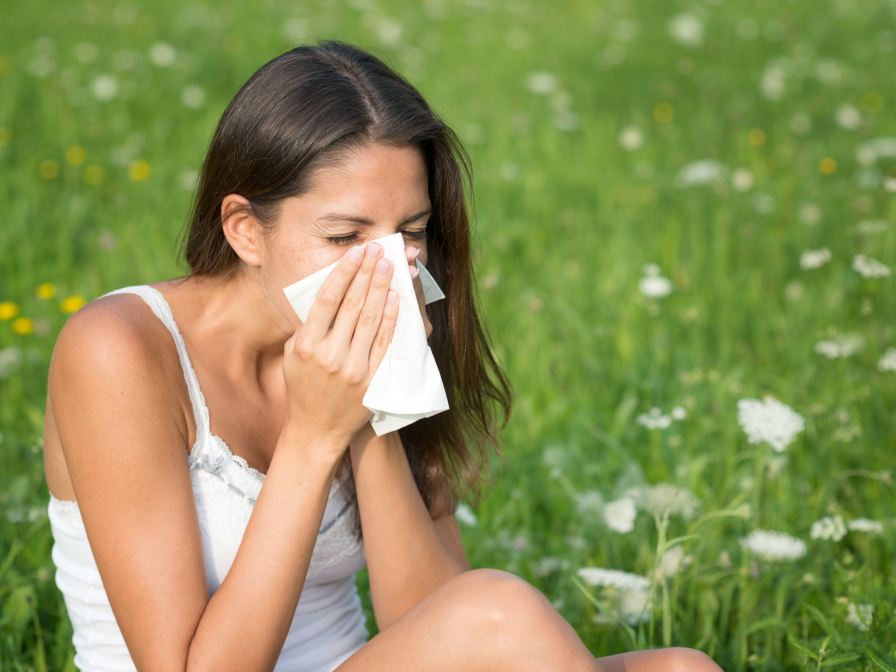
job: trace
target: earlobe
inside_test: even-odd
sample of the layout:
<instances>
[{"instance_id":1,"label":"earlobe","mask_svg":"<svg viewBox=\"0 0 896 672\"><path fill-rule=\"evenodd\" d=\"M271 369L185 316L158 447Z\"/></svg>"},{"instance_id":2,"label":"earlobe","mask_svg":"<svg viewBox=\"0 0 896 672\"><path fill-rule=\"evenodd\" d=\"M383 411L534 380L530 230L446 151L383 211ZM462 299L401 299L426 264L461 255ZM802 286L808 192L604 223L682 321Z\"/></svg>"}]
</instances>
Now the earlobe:
<instances>
[{"instance_id":1,"label":"earlobe","mask_svg":"<svg viewBox=\"0 0 896 672\"><path fill-rule=\"evenodd\" d=\"M261 225L252 214L251 207L248 200L241 196L234 194L230 194L223 200L221 208L222 226L224 234L232 248L242 261L251 266L260 266L262 258L259 231Z\"/></svg>"}]
</instances>

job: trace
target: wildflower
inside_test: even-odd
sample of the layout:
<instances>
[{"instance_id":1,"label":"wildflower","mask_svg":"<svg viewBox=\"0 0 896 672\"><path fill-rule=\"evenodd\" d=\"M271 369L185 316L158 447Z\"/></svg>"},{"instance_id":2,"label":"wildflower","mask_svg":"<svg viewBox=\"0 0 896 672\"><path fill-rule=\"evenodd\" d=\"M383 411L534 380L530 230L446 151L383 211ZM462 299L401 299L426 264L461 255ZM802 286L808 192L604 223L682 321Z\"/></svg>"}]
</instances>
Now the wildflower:
<instances>
[{"instance_id":1,"label":"wildflower","mask_svg":"<svg viewBox=\"0 0 896 672\"><path fill-rule=\"evenodd\" d=\"M765 193L758 193L752 198L752 203L757 212L766 215L770 214L775 210L776 204L775 198L771 194Z\"/></svg>"},{"instance_id":2,"label":"wildflower","mask_svg":"<svg viewBox=\"0 0 896 672\"><path fill-rule=\"evenodd\" d=\"M145 181L151 175L151 167L149 163L143 160L139 160L134 162L129 166L128 171L129 177L134 181Z\"/></svg>"},{"instance_id":3,"label":"wildflower","mask_svg":"<svg viewBox=\"0 0 896 672\"><path fill-rule=\"evenodd\" d=\"M618 140L620 145L625 149L629 151L633 151L639 149L643 144L644 139L641 130L634 126L627 126L621 130Z\"/></svg>"},{"instance_id":4,"label":"wildflower","mask_svg":"<svg viewBox=\"0 0 896 672\"><path fill-rule=\"evenodd\" d=\"M649 621L650 617L649 591L651 583L648 578L623 571L598 568L582 568L576 573L589 585L602 587L608 589L608 597L610 601L610 610L623 620L631 625ZM605 622L605 617L598 616L596 622Z\"/></svg>"},{"instance_id":5,"label":"wildflower","mask_svg":"<svg viewBox=\"0 0 896 672\"><path fill-rule=\"evenodd\" d=\"M45 508L41 507L32 507L28 508L12 508L6 511L6 516L7 520L12 523L29 522L33 522L39 519L47 513Z\"/></svg>"},{"instance_id":6,"label":"wildflower","mask_svg":"<svg viewBox=\"0 0 896 672\"><path fill-rule=\"evenodd\" d=\"M532 72L527 77L525 81L526 88L532 93L539 95L548 95L554 92L557 87L557 78L553 73L547 72Z\"/></svg>"},{"instance_id":7,"label":"wildflower","mask_svg":"<svg viewBox=\"0 0 896 672\"><path fill-rule=\"evenodd\" d=\"M804 203L799 210L799 218L805 225L812 226L817 224L821 216L821 211L818 205L814 203Z\"/></svg>"},{"instance_id":8,"label":"wildflower","mask_svg":"<svg viewBox=\"0 0 896 672\"><path fill-rule=\"evenodd\" d=\"M199 109L205 104L206 94L204 89L196 85L188 85L181 91L181 101L184 106L191 109Z\"/></svg>"},{"instance_id":9,"label":"wildflower","mask_svg":"<svg viewBox=\"0 0 896 672\"><path fill-rule=\"evenodd\" d=\"M736 191L743 192L750 190L754 183L754 174L747 168L740 167L733 172L731 180L732 186Z\"/></svg>"},{"instance_id":10,"label":"wildflower","mask_svg":"<svg viewBox=\"0 0 896 672\"><path fill-rule=\"evenodd\" d=\"M113 75L107 74L103 74L96 78L93 83L91 88L94 95L97 99L103 102L108 102L115 98L119 91L119 85L118 81Z\"/></svg>"},{"instance_id":11,"label":"wildflower","mask_svg":"<svg viewBox=\"0 0 896 672\"><path fill-rule=\"evenodd\" d=\"M376 31L378 39L384 44L389 45L396 44L402 36L403 32L403 27L401 23L393 19L386 18L380 21L376 25Z\"/></svg>"},{"instance_id":12,"label":"wildflower","mask_svg":"<svg viewBox=\"0 0 896 672\"><path fill-rule=\"evenodd\" d=\"M81 165L86 161L87 153L83 147L76 145L67 148L65 155L66 160L70 165L77 166Z\"/></svg>"},{"instance_id":13,"label":"wildflower","mask_svg":"<svg viewBox=\"0 0 896 672\"><path fill-rule=\"evenodd\" d=\"M577 510L580 515L595 515L599 513L603 507L604 501L601 493L597 490L589 490L584 492L576 494L576 506Z\"/></svg>"},{"instance_id":14,"label":"wildflower","mask_svg":"<svg viewBox=\"0 0 896 672\"><path fill-rule=\"evenodd\" d=\"M823 340L816 343L813 350L820 355L830 359L846 358L851 356L863 348L864 344L864 339L859 333L846 333L837 336L831 340Z\"/></svg>"},{"instance_id":15,"label":"wildflower","mask_svg":"<svg viewBox=\"0 0 896 672\"><path fill-rule=\"evenodd\" d=\"M555 112L553 119L554 126L560 130L571 132L577 130L580 124L578 114L572 110L566 109L560 109Z\"/></svg>"},{"instance_id":16,"label":"wildflower","mask_svg":"<svg viewBox=\"0 0 896 672\"><path fill-rule=\"evenodd\" d=\"M873 604L856 604L850 602L847 606L847 615L845 622L856 627L860 631L867 631L870 624L873 618L874 608Z\"/></svg>"},{"instance_id":17,"label":"wildflower","mask_svg":"<svg viewBox=\"0 0 896 672\"><path fill-rule=\"evenodd\" d=\"M879 158L896 159L896 137L879 137L866 142L858 146L856 153L856 158L859 164L867 166L874 164Z\"/></svg>"},{"instance_id":18,"label":"wildflower","mask_svg":"<svg viewBox=\"0 0 896 672\"><path fill-rule=\"evenodd\" d=\"M61 302L60 307L63 312L69 313L73 313L80 309L86 302L84 298L79 296L70 296Z\"/></svg>"},{"instance_id":19,"label":"wildflower","mask_svg":"<svg viewBox=\"0 0 896 672\"><path fill-rule=\"evenodd\" d=\"M843 128L850 131L858 129L861 125L862 119L861 114L857 108L851 105L841 105L836 112L836 119L838 124Z\"/></svg>"},{"instance_id":20,"label":"wildflower","mask_svg":"<svg viewBox=\"0 0 896 672\"><path fill-rule=\"evenodd\" d=\"M878 369L883 372L887 371L896 372L896 348L890 347L884 354L879 361L878 365Z\"/></svg>"},{"instance_id":21,"label":"wildflower","mask_svg":"<svg viewBox=\"0 0 896 672\"><path fill-rule=\"evenodd\" d=\"M19 368L22 357L22 352L17 346L10 346L0 350L0 380L6 379L11 372Z\"/></svg>"},{"instance_id":22,"label":"wildflower","mask_svg":"<svg viewBox=\"0 0 896 672\"><path fill-rule=\"evenodd\" d=\"M838 164L836 160L830 157L825 157L819 161L818 167L819 171L824 175L828 176L832 175L836 172Z\"/></svg>"},{"instance_id":23,"label":"wildflower","mask_svg":"<svg viewBox=\"0 0 896 672\"><path fill-rule=\"evenodd\" d=\"M671 122L675 114L674 108L669 103L661 102L654 107L653 112L653 116L656 121L660 123L667 123Z\"/></svg>"},{"instance_id":24,"label":"wildflower","mask_svg":"<svg viewBox=\"0 0 896 672\"><path fill-rule=\"evenodd\" d=\"M653 514L662 516L668 511L670 515L679 515L686 519L691 519L695 517L701 508L702 504L699 498L686 488L664 483L642 486L627 489L625 496L631 497L639 508Z\"/></svg>"},{"instance_id":25,"label":"wildflower","mask_svg":"<svg viewBox=\"0 0 896 672\"><path fill-rule=\"evenodd\" d=\"M4 302L0 304L0 321L6 321L15 317L19 314L20 310L18 305L13 302Z\"/></svg>"},{"instance_id":26,"label":"wildflower","mask_svg":"<svg viewBox=\"0 0 896 672\"><path fill-rule=\"evenodd\" d=\"M864 532L877 535L883 533L883 523L865 518L861 517L851 521L847 524L847 528L851 531Z\"/></svg>"},{"instance_id":27,"label":"wildflower","mask_svg":"<svg viewBox=\"0 0 896 672\"><path fill-rule=\"evenodd\" d=\"M57 161L50 159L42 162L39 167L39 173L42 178L49 181L56 178L59 173L59 165Z\"/></svg>"},{"instance_id":28,"label":"wildflower","mask_svg":"<svg viewBox=\"0 0 896 672\"><path fill-rule=\"evenodd\" d=\"M524 552L528 547L528 541L526 537L522 535L517 535L513 540L510 547L513 551L518 552Z\"/></svg>"},{"instance_id":29,"label":"wildflower","mask_svg":"<svg viewBox=\"0 0 896 672\"><path fill-rule=\"evenodd\" d=\"M668 428L671 424L672 420L671 416L667 415L663 415L661 409L654 407L646 413L641 414L636 418L636 422L649 430L664 429Z\"/></svg>"},{"instance_id":30,"label":"wildflower","mask_svg":"<svg viewBox=\"0 0 896 672\"><path fill-rule=\"evenodd\" d=\"M631 532L634 528L634 523L637 513L634 499L627 497L623 497L607 504L604 508L603 513L604 521L611 530L624 534Z\"/></svg>"},{"instance_id":31,"label":"wildflower","mask_svg":"<svg viewBox=\"0 0 896 672\"><path fill-rule=\"evenodd\" d=\"M747 536L740 539L741 546L764 560L773 561L793 561L806 555L807 549L805 542L784 532L777 531L755 530Z\"/></svg>"},{"instance_id":32,"label":"wildflower","mask_svg":"<svg viewBox=\"0 0 896 672\"><path fill-rule=\"evenodd\" d=\"M786 89L786 82L788 74L788 62L783 59L775 59L766 64L761 76L760 83L760 91L765 98L771 100L778 100L782 98Z\"/></svg>"},{"instance_id":33,"label":"wildflower","mask_svg":"<svg viewBox=\"0 0 896 672\"><path fill-rule=\"evenodd\" d=\"M675 180L680 188L685 188L693 186L698 186L714 184L724 181L728 173L728 167L717 161L707 159L692 162L687 164L678 171Z\"/></svg>"},{"instance_id":34,"label":"wildflower","mask_svg":"<svg viewBox=\"0 0 896 672\"><path fill-rule=\"evenodd\" d=\"M558 478L562 473L567 460L567 454L565 449L561 446L552 445L545 448L542 454L542 462L548 468L552 478Z\"/></svg>"},{"instance_id":35,"label":"wildflower","mask_svg":"<svg viewBox=\"0 0 896 672\"><path fill-rule=\"evenodd\" d=\"M856 254L853 259L852 268L864 278L876 278L889 277L891 274L891 269L882 263L872 258L861 254Z\"/></svg>"},{"instance_id":36,"label":"wildflower","mask_svg":"<svg viewBox=\"0 0 896 672\"><path fill-rule=\"evenodd\" d=\"M578 576L586 583L592 586L611 587L623 590L646 590L650 588L651 582L647 577L619 570L587 567L581 568L577 571Z\"/></svg>"},{"instance_id":37,"label":"wildflower","mask_svg":"<svg viewBox=\"0 0 896 672\"><path fill-rule=\"evenodd\" d=\"M84 172L84 179L87 184L95 186L101 184L104 178L104 172L101 166L95 165L89 165Z\"/></svg>"},{"instance_id":38,"label":"wildflower","mask_svg":"<svg viewBox=\"0 0 896 672\"><path fill-rule=\"evenodd\" d=\"M829 540L837 542L841 540L847 533L847 529L841 516L827 516L813 523L810 529L810 538L815 539Z\"/></svg>"},{"instance_id":39,"label":"wildflower","mask_svg":"<svg viewBox=\"0 0 896 672\"><path fill-rule=\"evenodd\" d=\"M562 570L567 569L569 565L567 560L561 560L555 557L546 556L533 563L532 570L535 575L541 577L545 577Z\"/></svg>"},{"instance_id":40,"label":"wildflower","mask_svg":"<svg viewBox=\"0 0 896 672\"><path fill-rule=\"evenodd\" d=\"M476 515L467 504L460 502L456 508L455 512L455 516L458 522L464 525L472 527L477 525L478 520Z\"/></svg>"},{"instance_id":41,"label":"wildflower","mask_svg":"<svg viewBox=\"0 0 896 672\"><path fill-rule=\"evenodd\" d=\"M677 41L688 46L697 47L702 45L704 38L704 27L702 21L696 16L692 14L684 13L673 17L669 23L668 28L669 34Z\"/></svg>"},{"instance_id":42,"label":"wildflower","mask_svg":"<svg viewBox=\"0 0 896 672\"><path fill-rule=\"evenodd\" d=\"M162 42L157 42L150 47L150 60L158 67L166 68L171 66L175 62L177 54L175 48L169 44Z\"/></svg>"},{"instance_id":43,"label":"wildflower","mask_svg":"<svg viewBox=\"0 0 896 672\"><path fill-rule=\"evenodd\" d=\"M50 299L55 295L56 289L54 285L50 283L44 283L37 287L36 291L36 295L40 298L46 300Z\"/></svg>"},{"instance_id":44,"label":"wildflower","mask_svg":"<svg viewBox=\"0 0 896 672\"><path fill-rule=\"evenodd\" d=\"M816 250L805 250L800 257L800 266L802 270L809 270L819 268L830 261L832 257L831 251L827 248L821 248Z\"/></svg>"},{"instance_id":45,"label":"wildflower","mask_svg":"<svg viewBox=\"0 0 896 672\"><path fill-rule=\"evenodd\" d=\"M21 317L13 321L12 326L13 332L20 335L27 335L32 333L34 329L34 323L32 319L25 317Z\"/></svg>"},{"instance_id":46,"label":"wildflower","mask_svg":"<svg viewBox=\"0 0 896 672\"><path fill-rule=\"evenodd\" d=\"M890 222L886 220L862 220L856 224L854 229L855 233L862 235L873 235L887 231L890 227ZM886 178L889 179L896 179L896 178Z\"/></svg>"},{"instance_id":47,"label":"wildflower","mask_svg":"<svg viewBox=\"0 0 896 672\"><path fill-rule=\"evenodd\" d=\"M688 567L693 561L693 556L689 554L685 555L682 545L677 545L668 550L659 558L655 571L656 578L671 577Z\"/></svg>"},{"instance_id":48,"label":"wildflower","mask_svg":"<svg viewBox=\"0 0 896 672\"><path fill-rule=\"evenodd\" d=\"M648 264L643 267L644 277L639 281L638 286L639 291L647 298L662 298L672 293L673 289L673 284L670 280L661 276L659 266L652 264Z\"/></svg>"},{"instance_id":49,"label":"wildflower","mask_svg":"<svg viewBox=\"0 0 896 672\"><path fill-rule=\"evenodd\" d=\"M670 414L673 420L680 421L686 419L687 415L687 411L684 407L680 406L676 406L671 410Z\"/></svg>"},{"instance_id":50,"label":"wildflower","mask_svg":"<svg viewBox=\"0 0 896 672\"><path fill-rule=\"evenodd\" d=\"M770 396L765 396L762 401L754 399L742 399L738 401L738 422L746 433L749 443L758 444L765 442L769 443L776 452L782 452L805 427L804 418L790 407Z\"/></svg>"}]
</instances>

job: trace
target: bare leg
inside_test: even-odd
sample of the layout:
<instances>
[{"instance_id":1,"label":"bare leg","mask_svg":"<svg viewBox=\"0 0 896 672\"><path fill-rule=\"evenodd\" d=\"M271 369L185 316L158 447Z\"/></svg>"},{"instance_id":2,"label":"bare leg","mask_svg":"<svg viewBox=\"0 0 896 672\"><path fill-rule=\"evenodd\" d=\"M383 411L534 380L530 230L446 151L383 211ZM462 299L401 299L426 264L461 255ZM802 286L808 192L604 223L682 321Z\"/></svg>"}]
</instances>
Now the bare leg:
<instances>
[{"instance_id":1,"label":"bare leg","mask_svg":"<svg viewBox=\"0 0 896 672\"><path fill-rule=\"evenodd\" d=\"M631 653L596 660L567 623L539 591L518 577L495 570L476 570L465 573L442 586L389 626L338 668L337 672L450 672L671 672L719 672L719 668L705 654L685 649Z\"/></svg>"}]
</instances>

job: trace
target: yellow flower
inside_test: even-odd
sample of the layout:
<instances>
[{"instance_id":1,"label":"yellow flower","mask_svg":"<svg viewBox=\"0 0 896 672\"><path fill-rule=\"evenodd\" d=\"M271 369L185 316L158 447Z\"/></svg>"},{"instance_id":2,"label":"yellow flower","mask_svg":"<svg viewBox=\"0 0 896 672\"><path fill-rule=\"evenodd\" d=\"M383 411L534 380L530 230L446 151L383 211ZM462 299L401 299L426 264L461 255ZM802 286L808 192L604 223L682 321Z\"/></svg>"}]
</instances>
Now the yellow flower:
<instances>
[{"instance_id":1,"label":"yellow flower","mask_svg":"<svg viewBox=\"0 0 896 672\"><path fill-rule=\"evenodd\" d=\"M0 147L4 147L10 144L12 138L12 134L10 129L6 127L0 127Z\"/></svg>"},{"instance_id":2,"label":"yellow flower","mask_svg":"<svg viewBox=\"0 0 896 672\"><path fill-rule=\"evenodd\" d=\"M748 141L751 145L756 146L760 146L764 144L766 140L766 135L764 131L760 128L754 128L749 131L748 136Z\"/></svg>"},{"instance_id":3,"label":"yellow flower","mask_svg":"<svg viewBox=\"0 0 896 672\"><path fill-rule=\"evenodd\" d=\"M151 171L151 167L149 163L143 160L139 160L132 163L128 169L128 173L131 179L138 182L146 180L150 175Z\"/></svg>"},{"instance_id":4,"label":"yellow flower","mask_svg":"<svg viewBox=\"0 0 896 672\"><path fill-rule=\"evenodd\" d=\"M83 147L76 145L69 148L68 149L65 154L66 161L71 165L76 166L82 165L86 161L87 153Z\"/></svg>"},{"instance_id":5,"label":"yellow flower","mask_svg":"<svg viewBox=\"0 0 896 672\"><path fill-rule=\"evenodd\" d=\"M672 121L675 113L673 107L667 103L663 102L658 104L654 107L653 114L655 120L660 123L668 123Z\"/></svg>"},{"instance_id":6,"label":"yellow flower","mask_svg":"<svg viewBox=\"0 0 896 672\"><path fill-rule=\"evenodd\" d=\"M59 165L57 161L53 160L44 160L39 167L39 172L42 178L46 180L53 180L59 175Z\"/></svg>"},{"instance_id":7,"label":"yellow flower","mask_svg":"<svg viewBox=\"0 0 896 672\"><path fill-rule=\"evenodd\" d=\"M25 317L21 317L12 322L12 329L16 334L25 335L32 333L34 329L34 322L29 318Z\"/></svg>"},{"instance_id":8,"label":"yellow flower","mask_svg":"<svg viewBox=\"0 0 896 672\"><path fill-rule=\"evenodd\" d=\"M84 172L84 179L87 184L94 185L98 185L103 182L104 174L103 169L97 165L89 165Z\"/></svg>"},{"instance_id":9,"label":"yellow flower","mask_svg":"<svg viewBox=\"0 0 896 672\"><path fill-rule=\"evenodd\" d=\"M819 163L819 171L824 175L828 176L832 175L836 172L837 168L837 162L835 159L828 157L822 159Z\"/></svg>"},{"instance_id":10,"label":"yellow flower","mask_svg":"<svg viewBox=\"0 0 896 672\"><path fill-rule=\"evenodd\" d=\"M79 296L70 296L61 302L60 307L63 312L70 313L74 313L83 306L86 302L84 298Z\"/></svg>"},{"instance_id":11,"label":"yellow flower","mask_svg":"<svg viewBox=\"0 0 896 672\"><path fill-rule=\"evenodd\" d=\"M20 310L18 304L11 302L0 303L0 321L6 321L15 317L19 314Z\"/></svg>"},{"instance_id":12,"label":"yellow flower","mask_svg":"<svg viewBox=\"0 0 896 672\"><path fill-rule=\"evenodd\" d=\"M38 297L42 299L47 300L53 297L56 293L56 289L54 285L50 283L43 283L36 289L36 293Z\"/></svg>"}]
</instances>

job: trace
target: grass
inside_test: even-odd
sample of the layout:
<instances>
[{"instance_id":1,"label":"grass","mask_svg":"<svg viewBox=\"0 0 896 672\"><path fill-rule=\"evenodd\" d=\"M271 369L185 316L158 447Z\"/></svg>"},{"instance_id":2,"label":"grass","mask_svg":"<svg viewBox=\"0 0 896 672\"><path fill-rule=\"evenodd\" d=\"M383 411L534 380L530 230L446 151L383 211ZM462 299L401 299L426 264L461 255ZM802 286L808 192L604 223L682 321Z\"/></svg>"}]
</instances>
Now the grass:
<instances>
[{"instance_id":1,"label":"grass","mask_svg":"<svg viewBox=\"0 0 896 672\"><path fill-rule=\"evenodd\" d=\"M496 348L514 384L519 402L506 432L500 475L463 534L473 565L502 568L525 577L551 598L596 655L669 644L700 647L728 670L893 669L896 636L894 568L894 372L878 370L879 359L896 341L895 278L865 279L851 267L856 253L893 265L896 259L895 155L869 159L858 149L872 138L895 136L893 3L867 0L615 1L413 0L229 3L53 3L38 1L9 5L0 30L0 303L9 302L0 330L0 670L72 670L71 626L54 582L40 446L49 356L73 297L93 298L118 287L181 276L174 245L190 201L189 182L229 96L263 63L300 41L336 36L375 50L409 76L468 143L476 173L477 264L482 304ZM639 511L631 533L613 532L581 493L597 490L610 502L634 487L663 482L689 489L702 503L692 519ZM589 586L575 573L582 567L614 568L653 578L659 550L678 536L687 561L654 585L651 617L619 620L620 591ZM805 417L805 429L782 454L749 442L737 421L738 399L779 398ZM745 552L738 540L754 529L783 530L808 543L808 554L792 562L769 562ZM828 514L883 522L881 536L852 531L839 541L810 538L812 523ZM704 158L722 162L730 171L705 185L683 186L676 176L685 165ZM817 341L859 333L865 346L852 356L831 360L814 352ZM658 300L637 291L646 263L657 263L675 292ZM652 432L635 420L654 406L666 413L680 404L688 417ZM800 270L800 253L828 247L833 259L819 269ZM849 619L850 605L873 605L871 622Z\"/></svg>"}]
</instances>

